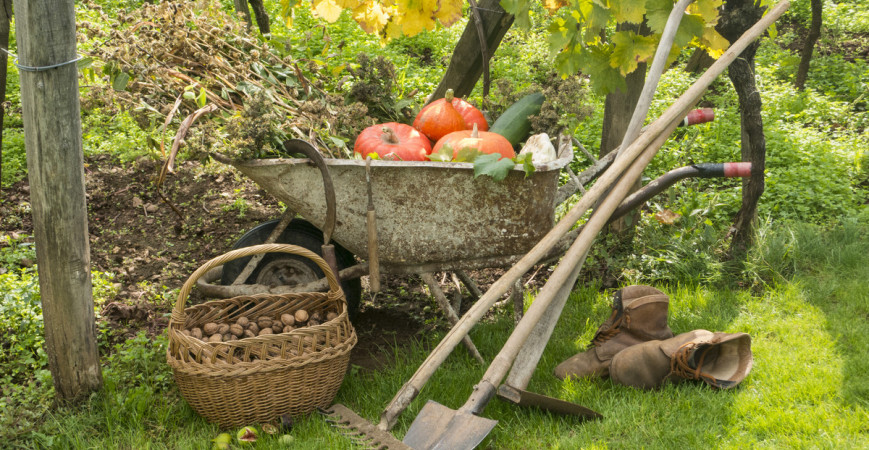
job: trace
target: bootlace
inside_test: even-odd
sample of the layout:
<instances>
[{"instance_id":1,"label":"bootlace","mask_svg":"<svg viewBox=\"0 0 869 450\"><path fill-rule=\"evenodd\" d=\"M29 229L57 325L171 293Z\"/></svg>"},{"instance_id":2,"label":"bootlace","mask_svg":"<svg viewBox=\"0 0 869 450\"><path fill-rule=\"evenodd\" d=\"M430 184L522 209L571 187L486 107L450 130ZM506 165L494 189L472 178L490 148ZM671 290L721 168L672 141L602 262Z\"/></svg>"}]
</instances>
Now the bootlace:
<instances>
[{"instance_id":1,"label":"bootlace","mask_svg":"<svg viewBox=\"0 0 869 450\"><path fill-rule=\"evenodd\" d=\"M679 347L671 359L671 370L669 375L675 375L685 379L698 380L702 379L710 384L714 386L718 385L717 380L712 376L702 372L703 363L707 354L713 347L709 345L700 355L696 368L692 368L689 363L689 359L699 346L699 344L694 342L688 342Z\"/></svg>"},{"instance_id":2,"label":"bootlace","mask_svg":"<svg viewBox=\"0 0 869 450\"><path fill-rule=\"evenodd\" d=\"M598 347L621 332L620 327L624 321L626 327L630 326L630 317L623 314L616 318L620 311L614 309L610 317L607 321L613 320L612 325L607 329L597 332L593 338L589 348Z\"/></svg>"}]
</instances>

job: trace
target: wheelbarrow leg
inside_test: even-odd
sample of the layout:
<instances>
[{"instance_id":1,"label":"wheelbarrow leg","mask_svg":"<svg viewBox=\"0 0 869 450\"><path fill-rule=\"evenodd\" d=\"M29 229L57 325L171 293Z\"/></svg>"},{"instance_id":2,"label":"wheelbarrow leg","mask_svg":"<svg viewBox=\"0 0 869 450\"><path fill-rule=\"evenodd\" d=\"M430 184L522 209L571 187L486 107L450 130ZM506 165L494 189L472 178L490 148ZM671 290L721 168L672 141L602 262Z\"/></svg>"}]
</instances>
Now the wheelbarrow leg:
<instances>
[{"instance_id":1,"label":"wheelbarrow leg","mask_svg":"<svg viewBox=\"0 0 869 450\"><path fill-rule=\"evenodd\" d=\"M432 273L426 272L420 274L424 282L428 285L438 304L441 309L447 317L451 324L454 325L459 321L457 314L450 304L439 284ZM485 361L471 340L466 334L462 340L463 344L466 346L473 357L482 364L485 364Z\"/></svg>"},{"instance_id":2,"label":"wheelbarrow leg","mask_svg":"<svg viewBox=\"0 0 869 450\"><path fill-rule=\"evenodd\" d=\"M514 283L513 288L511 294L511 299L513 304L514 312L514 321L517 325L522 318L524 314L524 291L521 279L517 279Z\"/></svg>"},{"instance_id":3,"label":"wheelbarrow leg","mask_svg":"<svg viewBox=\"0 0 869 450\"><path fill-rule=\"evenodd\" d=\"M478 285L464 270L458 270L454 272L459 278L464 285L466 286L473 297L473 300L479 299L483 295Z\"/></svg>"}]
</instances>

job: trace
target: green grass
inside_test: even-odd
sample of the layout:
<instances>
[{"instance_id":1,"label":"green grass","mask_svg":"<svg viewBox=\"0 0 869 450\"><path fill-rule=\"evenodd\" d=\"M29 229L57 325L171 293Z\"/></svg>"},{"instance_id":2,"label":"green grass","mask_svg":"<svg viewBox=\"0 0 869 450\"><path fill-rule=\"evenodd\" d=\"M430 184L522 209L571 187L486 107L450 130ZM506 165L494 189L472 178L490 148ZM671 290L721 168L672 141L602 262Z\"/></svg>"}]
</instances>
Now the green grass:
<instances>
[{"instance_id":1,"label":"green grass","mask_svg":"<svg viewBox=\"0 0 869 450\"><path fill-rule=\"evenodd\" d=\"M586 423L492 400L482 415L500 421L481 448L607 448L611 447L692 448L857 448L869 446L869 367L864 350L869 347L869 282L864 271L869 262L869 224L854 220L829 230L810 225L783 226L764 236L752 257L758 283L752 291L696 285L657 285L671 297L669 323L676 334L696 329L750 333L755 367L737 388L720 392L701 384L668 385L658 391L642 391L613 384L609 379L557 380L550 374L555 365L585 347L601 321L609 315L610 294L595 286L579 287L572 295L528 389L581 404L602 413L605 419ZM8 441L13 447L92 448L207 448L220 430L196 415L178 395L165 360L165 336L151 342L142 335L115 349L104 370L105 388L80 407L49 410L38 428ZM373 421L440 339L440 332L414 343L406 350L394 350L395 361L379 373L352 367L336 399ZM486 370L458 347L402 416L393 433L401 438L427 399L458 409ZM351 448L353 444L316 414L298 421L292 433L299 448ZM506 309L473 330L472 337L483 355L491 361L513 328ZM274 448L275 440L269 436L254 448Z\"/></svg>"},{"instance_id":2,"label":"green grass","mask_svg":"<svg viewBox=\"0 0 869 450\"><path fill-rule=\"evenodd\" d=\"M648 392L622 387L604 379L560 381L550 375L556 364L583 348L609 313L610 294L593 285L576 288L530 385L531 390L582 404L603 413L605 420L587 423L491 401L483 415L500 421L482 447L505 448L713 447L718 448L869 448L869 362L864 356L869 345L869 212L867 194L866 88L869 78L865 61L848 61L836 54L815 57L805 93L792 88L798 57L767 40L758 53L758 88L763 100L768 147L767 190L762 198L758 243L742 273L734 275L720 257L727 242L725 234L740 201L739 181L687 180L650 203L650 210L671 209L684 216L675 226L658 224L649 213L642 216L635 248L625 260L614 259L604 241L595 245L588 267L610 265L624 283L651 283L671 295L670 324L676 333L698 329L748 333L753 337L754 371L737 389L721 392L691 383ZM38 304L32 300L26 307L6 308L8 315L27 313L24 356L8 361L0 401L0 447L27 448L209 448L219 429L200 418L179 395L165 360L166 335L150 340L142 335L110 350L103 359L105 388L78 407L52 407L53 391L40 344ZM363 35L346 15L336 24L321 27L306 10L298 10L294 31L274 22L274 35L301 59L324 59L329 71L354 63L357 52L387 56L395 65L397 95L419 89L418 102L435 86L464 23L381 45L377 38ZM721 77L704 99L717 107L716 122L677 132L648 169L649 178L686 163L739 160L739 121L736 97L726 77ZM373 421L444 334L440 331L393 352L395 361L379 373L352 367L336 399ZM83 110L83 148L87 154L112 153L124 162L156 154L149 142L159 137L140 130L131 114ZM459 347L402 416L394 433L401 438L428 398L458 409L486 370ZM519 90L552 67L541 39L512 29L492 62L493 79L509 78ZM27 175L20 115L6 117L3 148L3 188ZM352 443L315 415L299 419L292 433L299 448L352 448ZM831 40L866 29L865 0L824 5ZM506 309L473 330L472 337L487 360L496 355L514 325ZM697 77L675 68L664 74L650 117L655 117ZM603 113L602 98L596 98L594 114L572 131L593 151L599 141ZM0 275L5 294L35 289L35 271L16 271ZM0 249L0 261L12 268L28 249L10 245ZM17 72L9 70L9 102L17 106ZM794 16L806 22L807 0L795 3ZM21 324L3 315L0 331ZM275 439L266 437L254 448L275 448ZM105 6L136 7L139 1L124 0ZM419 54L429 54L432 64L417 64ZM244 205L226 205L242 213ZM479 84L471 98L479 101Z\"/></svg>"}]
</instances>

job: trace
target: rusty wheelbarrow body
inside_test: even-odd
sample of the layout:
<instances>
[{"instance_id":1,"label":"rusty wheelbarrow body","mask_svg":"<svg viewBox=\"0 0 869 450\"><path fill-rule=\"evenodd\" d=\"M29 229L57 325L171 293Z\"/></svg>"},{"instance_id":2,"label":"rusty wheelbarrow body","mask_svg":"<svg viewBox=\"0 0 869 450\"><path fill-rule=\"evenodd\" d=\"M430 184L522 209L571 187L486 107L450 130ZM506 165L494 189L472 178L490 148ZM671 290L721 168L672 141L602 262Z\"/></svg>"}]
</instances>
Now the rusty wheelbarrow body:
<instances>
[{"instance_id":1,"label":"rusty wheelbarrow body","mask_svg":"<svg viewBox=\"0 0 869 450\"><path fill-rule=\"evenodd\" d=\"M560 170L571 161L572 154L541 166L527 178L524 171L514 168L502 182L487 176L475 177L473 163L370 161L370 183L377 219L378 251L381 268L385 273L402 274L505 266L526 253L554 224L555 199ZM325 194L320 171L307 159L282 158L233 164L236 168L294 211L319 228L324 227L326 216ZM349 251L363 257L369 252L366 218L368 206L365 160L325 159L333 180L337 209L335 230L332 238Z\"/></svg>"}]
</instances>

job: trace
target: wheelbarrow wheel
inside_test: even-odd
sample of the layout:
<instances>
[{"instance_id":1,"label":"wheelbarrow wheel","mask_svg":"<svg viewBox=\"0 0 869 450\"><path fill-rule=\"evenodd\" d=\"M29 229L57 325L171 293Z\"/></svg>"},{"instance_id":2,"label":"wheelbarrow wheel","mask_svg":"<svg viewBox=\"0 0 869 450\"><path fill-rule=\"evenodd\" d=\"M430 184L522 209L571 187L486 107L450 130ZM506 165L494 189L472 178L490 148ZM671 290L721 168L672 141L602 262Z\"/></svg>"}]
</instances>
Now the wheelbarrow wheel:
<instances>
[{"instance_id":1,"label":"wheelbarrow wheel","mask_svg":"<svg viewBox=\"0 0 869 450\"><path fill-rule=\"evenodd\" d=\"M316 281L325 275L310 259L284 253L267 253L247 279L244 284L261 284L270 286L287 285L291 286ZM293 219L276 241L278 243L296 245L307 249L322 256L323 235L321 231L307 221L300 219ZM260 224L246 233L234 244L233 249L247 247L264 243L278 223L277 219ZM357 279L342 280L341 285L348 303L348 310L352 320L358 310L361 298L361 280ZM244 269L251 257L246 257L227 262L222 268L221 284L230 286ZM353 254L333 241L339 271L356 263Z\"/></svg>"}]
</instances>

